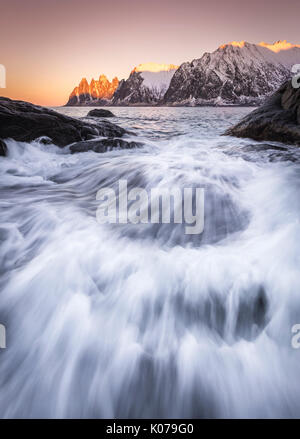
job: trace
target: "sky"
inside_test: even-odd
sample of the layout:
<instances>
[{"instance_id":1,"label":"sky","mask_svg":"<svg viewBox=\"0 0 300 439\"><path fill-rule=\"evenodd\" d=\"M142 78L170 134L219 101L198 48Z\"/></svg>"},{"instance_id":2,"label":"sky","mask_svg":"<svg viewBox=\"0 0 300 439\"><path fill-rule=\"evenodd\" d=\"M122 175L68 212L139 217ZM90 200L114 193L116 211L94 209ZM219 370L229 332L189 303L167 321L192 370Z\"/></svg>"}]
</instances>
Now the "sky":
<instances>
[{"instance_id":1,"label":"sky","mask_svg":"<svg viewBox=\"0 0 300 439\"><path fill-rule=\"evenodd\" d=\"M53 106L65 104L70 93L83 77L97 79L103 72L110 80L116 75L119 79L127 78L131 70L140 63L153 62L179 65L183 62L199 58L206 52L212 52L226 42L244 40L255 43L262 41L271 43L285 39L292 43L300 44L299 20L300 12L300 0L223 0L104 0L0 0L0 65L4 65L6 70L6 88L0 88L0 95L44 105Z\"/></svg>"}]
</instances>

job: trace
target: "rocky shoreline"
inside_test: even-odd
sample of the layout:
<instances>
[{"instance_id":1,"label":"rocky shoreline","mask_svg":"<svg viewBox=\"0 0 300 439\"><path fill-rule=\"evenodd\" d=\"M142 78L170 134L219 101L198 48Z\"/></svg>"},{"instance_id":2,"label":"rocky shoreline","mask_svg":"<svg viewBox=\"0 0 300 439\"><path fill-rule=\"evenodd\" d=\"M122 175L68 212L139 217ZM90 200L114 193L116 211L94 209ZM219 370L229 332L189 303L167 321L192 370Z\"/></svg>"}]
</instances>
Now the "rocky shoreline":
<instances>
[{"instance_id":1,"label":"rocky shoreline","mask_svg":"<svg viewBox=\"0 0 300 439\"><path fill-rule=\"evenodd\" d=\"M292 81L288 81L281 86L262 106L252 112L244 118L237 124L227 130L224 134L244 138L251 138L260 141L275 141L292 144L300 146L300 88L297 89L293 87Z\"/></svg>"},{"instance_id":2,"label":"rocky shoreline","mask_svg":"<svg viewBox=\"0 0 300 439\"><path fill-rule=\"evenodd\" d=\"M130 133L123 128L102 118L115 116L110 111L102 109L96 109L89 112L87 117L80 119L67 116L50 109L22 101L16 101L6 98L0 97L0 156L5 156L7 152L6 139L11 139L23 142L29 142L41 138L44 143L52 143L60 147L70 146L69 151L73 153L92 151L101 153L114 148L131 149L142 145L137 142L124 140L123 136ZM290 80L284 84L260 107L249 114L237 124L226 131L224 135L246 138L250 138L260 141L272 141L300 145L300 88L294 88Z\"/></svg>"},{"instance_id":3,"label":"rocky shoreline","mask_svg":"<svg viewBox=\"0 0 300 439\"><path fill-rule=\"evenodd\" d=\"M135 142L119 141L125 134L129 134L126 130L106 120L101 120L97 119L90 123L85 120L76 119L59 113L53 110L22 101L17 101L2 97L0 97L0 155L5 156L7 151L5 140L10 139L23 142L29 142L43 137L44 143L52 143L60 147L64 147L68 145L72 145L72 152L80 152L83 142L85 143L84 150L93 150L97 152L103 152L112 148L131 148L135 146ZM95 143L89 144L89 142L99 139L99 137L103 137L101 147L95 148ZM77 148L75 144L79 144Z\"/></svg>"}]
</instances>

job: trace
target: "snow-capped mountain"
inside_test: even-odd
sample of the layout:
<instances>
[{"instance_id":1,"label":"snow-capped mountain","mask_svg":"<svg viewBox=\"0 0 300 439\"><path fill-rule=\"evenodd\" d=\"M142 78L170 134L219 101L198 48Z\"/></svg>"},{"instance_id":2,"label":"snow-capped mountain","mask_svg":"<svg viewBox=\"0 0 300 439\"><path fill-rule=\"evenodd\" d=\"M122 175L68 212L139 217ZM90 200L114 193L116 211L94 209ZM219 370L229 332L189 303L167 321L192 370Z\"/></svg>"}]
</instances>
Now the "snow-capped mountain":
<instances>
[{"instance_id":1,"label":"snow-capped mountain","mask_svg":"<svg viewBox=\"0 0 300 439\"><path fill-rule=\"evenodd\" d=\"M291 76L291 67L295 64L300 64L300 45L293 45L284 41L279 41L273 44L262 43L258 44L253 44L244 41L225 44L212 53L205 53L201 58L182 64L173 76L168 89L160 104L169 105L203 105L207 104L216 105L229 105L258 104L276 89L287 79Z\"/></svg>"},{"instance_id":2,"label":"snow-capped mountain","mask_svg":"<svg viewBox=\"0 0 300 439\"><path fill-rule=\"evenodd\" d=\"M75 87L69 97L68 103L66 105L70 106L85 105L95 105L99 104L102 105L109 102L113 95L119 84L118 78L116 77L110 82L105 75L100 75L99 80L92 79L89 85L86 78L84 78L80 81L79 86Z\"/></svg>"},{"instance_id":3,"label":"snow-capped mountain","mask_svg":"<svg viewBox=\"0 0 300 439\"><path fill-rule=\"evenodd\" d=\"M119 86L114 95L112 101L113 105L154 105L163 98L169 86L173 76L178 67L172 64L144 63L146 64L141 64L133 69L128 79L120 81Z\"/></svg>"},{"instance_id":4,"label":"snow-capped mountain","mask_svg":"<svg viewBox=\"0 0 300 439\"><path fill-rule=\"evenodd\" d=\"M291 67L295 64L300 64L300 45L294 45L284 41L279 41L273 44L262 43L254 44L242 41L225 44L212 53L206 53L199 59L184 63L179 67L172 64L163 64L151 63L141 64L134 68L127 79L119 81L116 77L111 82L102 74L97 82L92 78L90 85L84 77L78 86L74 89L69 98L67 105L188 105L258 105L269 95L273 93L282 83L291 77Z\"/></svg>"}]
</instances>

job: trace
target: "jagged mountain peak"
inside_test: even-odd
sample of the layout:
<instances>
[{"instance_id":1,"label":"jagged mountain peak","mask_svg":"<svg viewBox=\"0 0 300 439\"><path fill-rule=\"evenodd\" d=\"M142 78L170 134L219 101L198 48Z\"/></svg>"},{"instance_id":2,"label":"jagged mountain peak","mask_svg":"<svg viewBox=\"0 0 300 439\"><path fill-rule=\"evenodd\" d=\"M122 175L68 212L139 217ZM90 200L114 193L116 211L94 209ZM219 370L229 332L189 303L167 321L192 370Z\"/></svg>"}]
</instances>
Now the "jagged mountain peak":
<instances>
[{"instance_id":1,"label":"jagged mountain peak","mask_svg":"<svg viewBox=\"0 0 300 439\"><path fill-rule=\"evenodd\" d=\"M109 103L115 105L154 105L158 103L168 105L258 105L270 94L291 76L291 67L295 64L300 64L300 45L290 43L285 40L279 40L273 43L262 42L255 44L243 40L230 42L220 46L211 53L204 53L202 57L189 62L185 62L179 67L173 64L168 64L148 62L137 65L131 72L128 78L119 82L117 77L110 82L106 76L101 74L98 81L93 79L89 85L86 78L82 79L79 86L75 87L69 98L68 105L88 105Z\"/></svg>"},{"instance_id":2,"label":"jagged mountain peak","mask_svg":"<svg viewBox=\"0 0 300 439\"><path fill-rule=\"evenodd\" d=\"M121 82L113 97L113 105L154 105L162 99L169 86L171 79L178 67L173 64L163 64L151 62L140 64L132 70L128 79Z\"/></svg>"},{"instance_id":3,"label":"jagged mountain peak","mask_svg":"<svg viewBox=\"0 0 300 439\"><path fill-rule=\"evenodd\" d=\"M85 77L83 77L80 82L81 83L88 83L87 78Z\"/></svg>"},{"instance_id":4,"label":"jagged mountain peak","mask_svg":"<svg viewBox=\"0 0 300 439\"><path fill-rule=\"evenodd\" d=\"M106 75L102 74L99 76L99 82L109 82L108 77L107 79Z\"/></svg>"},{"instance_id":5,"label":"jagged mountain peak","mask_svg":"<svg viewBox=\"0 0 300 439\"><path fill-rule=\"evenodd\" d=\"M182 64L173 76L169 87L162 102L169 105L225 105L258 104L290 77L292 65L300 63L300 46L291 44L283 40L272 44L263 43L255 44L244 41L235 41L222 45L212 53L205 53L201 58Z\"/></svg>"},{"instance_id":6,"label":"jagged mountain peak","mask_svg":"<svg viewBox=\"0 0 300 439\"><path fill-rule=\"evenodd\" d=\"M102 103L105 101L109 101L112 97L119 84L118 78L116 77L110 82L107 77L103 74L99 75L99 80L95 80L93 77L89 85L87 78L82 78L79 84L79 86L75 87L69 97L67 105L86 105L97 104L97 102Z\"/></svg>"}]
</instances>

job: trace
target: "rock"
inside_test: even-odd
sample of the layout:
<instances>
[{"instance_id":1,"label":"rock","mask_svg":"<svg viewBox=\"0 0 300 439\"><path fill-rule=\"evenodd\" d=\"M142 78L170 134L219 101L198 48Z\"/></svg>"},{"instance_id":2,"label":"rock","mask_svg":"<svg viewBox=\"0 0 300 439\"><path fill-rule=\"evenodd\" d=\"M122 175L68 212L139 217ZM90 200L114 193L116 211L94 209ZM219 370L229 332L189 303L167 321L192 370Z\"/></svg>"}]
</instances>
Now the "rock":
<instances>
[{"instance_id":1,"label":"rock","mask_svg":"<svg viewBox=\"0 0 300 439\"><path fill-rule=\"evenodd\" d=\"M99 136L108 137L121 137L127 132L124 129L107 121L100 121L92 123L69 117L49 109L21 101L16 101L1 97L0 100L0 138L4 139L11 138L17 141L30 142L36 139L44 136L50 138L55 145L62 147L77 142L94 138Z\"/></svg>"},{"instance_id":2,"label":"rock","mask_svg":"<svg viewBox=\"0 0 300 439\"><path fill-rule=\"evenodd\" d=\"M102 153L115 148L129 149L136 148L141 146L141 144L133 141L129 142L122 139L118 139L106 138L108 139L96 140L84 141L78 142L70 146L71 153L85 152L89 151L93 151L98 153Z\"/></svg>"},{"instance_id":3,"label":"rock","mask_svg":"<svg viewBox=\"0 0 300 439\"><path fill-rule=\"evenodd\" d=\"M89 112L87 115L89 117L101 117L99 118L106 117L115 117L115 116L111 111L103 109L94 109L90 111Z\"/></svg>"},{"instance_id":4,"label":"rock","mask_svg":"<svg viewBox=\"0 0 300 439\"><path fill-rule=\"evenodd\" d=\"M281 100L281 105L284 110L293 110L297 112L297 111L300 107L300 88L296 89L293 87L291 82L290 82L288 83L287 83L284 91L283 92Z\"/></svg>"},{"instance_id":5,"label":"rock","mask_svg":"<svg viewBox=\"0 0 300 439\"><path fill-rule=\"evenodd\" d=\"M118 78L116 77L110 82L105 75L100 75L99 80L92 79L89 85L86 79L87 78L83 78L77 87L76 86L70 95L66 106L84 106L103 105L108 104L119 84Z\"/></svg>"},{"instance_id":6,"label":"rock","mask_svg":"<svg viewBox=\"0 0 300 439\"><path fill-rule=\"evenodd\" d=\"M300 47L291 45L285 42L278 42L272 45L261 44L253 44L243 41L225 44L212 53L206 53L199 59L183 63L173 76L169 87L163 99L162 104L169 105L261 105L266 97L271 95L285 81L291 76L291 66L300 60ZM283 46L285 50L280 50Z\"/></svg>"},{"instance_id":7,"label":"rock","mask_svg":"<svg viewBox=\"0 0 300 439\"><path fill-rule=\"evenodd\" d=\"M131 105L156 105L164 96L170 84L172 78L178 67L178 66L171 64L166 64L149 63L145 64L141 64L133 69L128 79L120 81L119 85L114 94L112 100L112 105L122 105L126 106Z\"/></svg>"},{"instance_id":8,"label":"rock","mask_svg":"<svg viewBox=\"0 0 300 439\"><path fill-rule=\"evenodd\" d=\"M118 89L116 90L112 100L113 105L127 105L138 104L142 103L146 105L152 105L156 103L152 95L148 91L148 89L144 89L142 85L143 83L143 79L140 72L133 71L127 80L122 80L120 81Z\"/></svg>"},{"instance_id":9,"label":"rock","mask_svg":"<svg viewBox=\"0 0 300 439\"><path fill-rule=\"evenodd\" d=\"M278 141L283 143L287 143L300 145L300 125L299 121L300 95L300 89L293 88L290 80L280 87L278 91L259 108L248 115L240 122L226 131L224 135L230 135L238 137L249 138L266 141Z\"/></svg>"},{"instance_id":10,"label":"rock","mask_svg":"<svg viewBox=\"0 0 300 439\"><path fill-rule=\"evenodd\" d=\"M242 146L243 151L251 152L254 151L260 152L265 151L275 150L276 151L285 151L289 150L285 147L278 146L262 143L264 144L258 143L260 144L257 144Z\"/></svg>"},{"instance_id":11,"label":"rock","mask_svg":"<svg viewBox=\"0 0 300 439\"><path fill-rule=\"evenodd\" d=\"M7 150L7 149L6 145L4 141L0 140L0 156L6 156Z\"/></svg>"}]
</instances>

